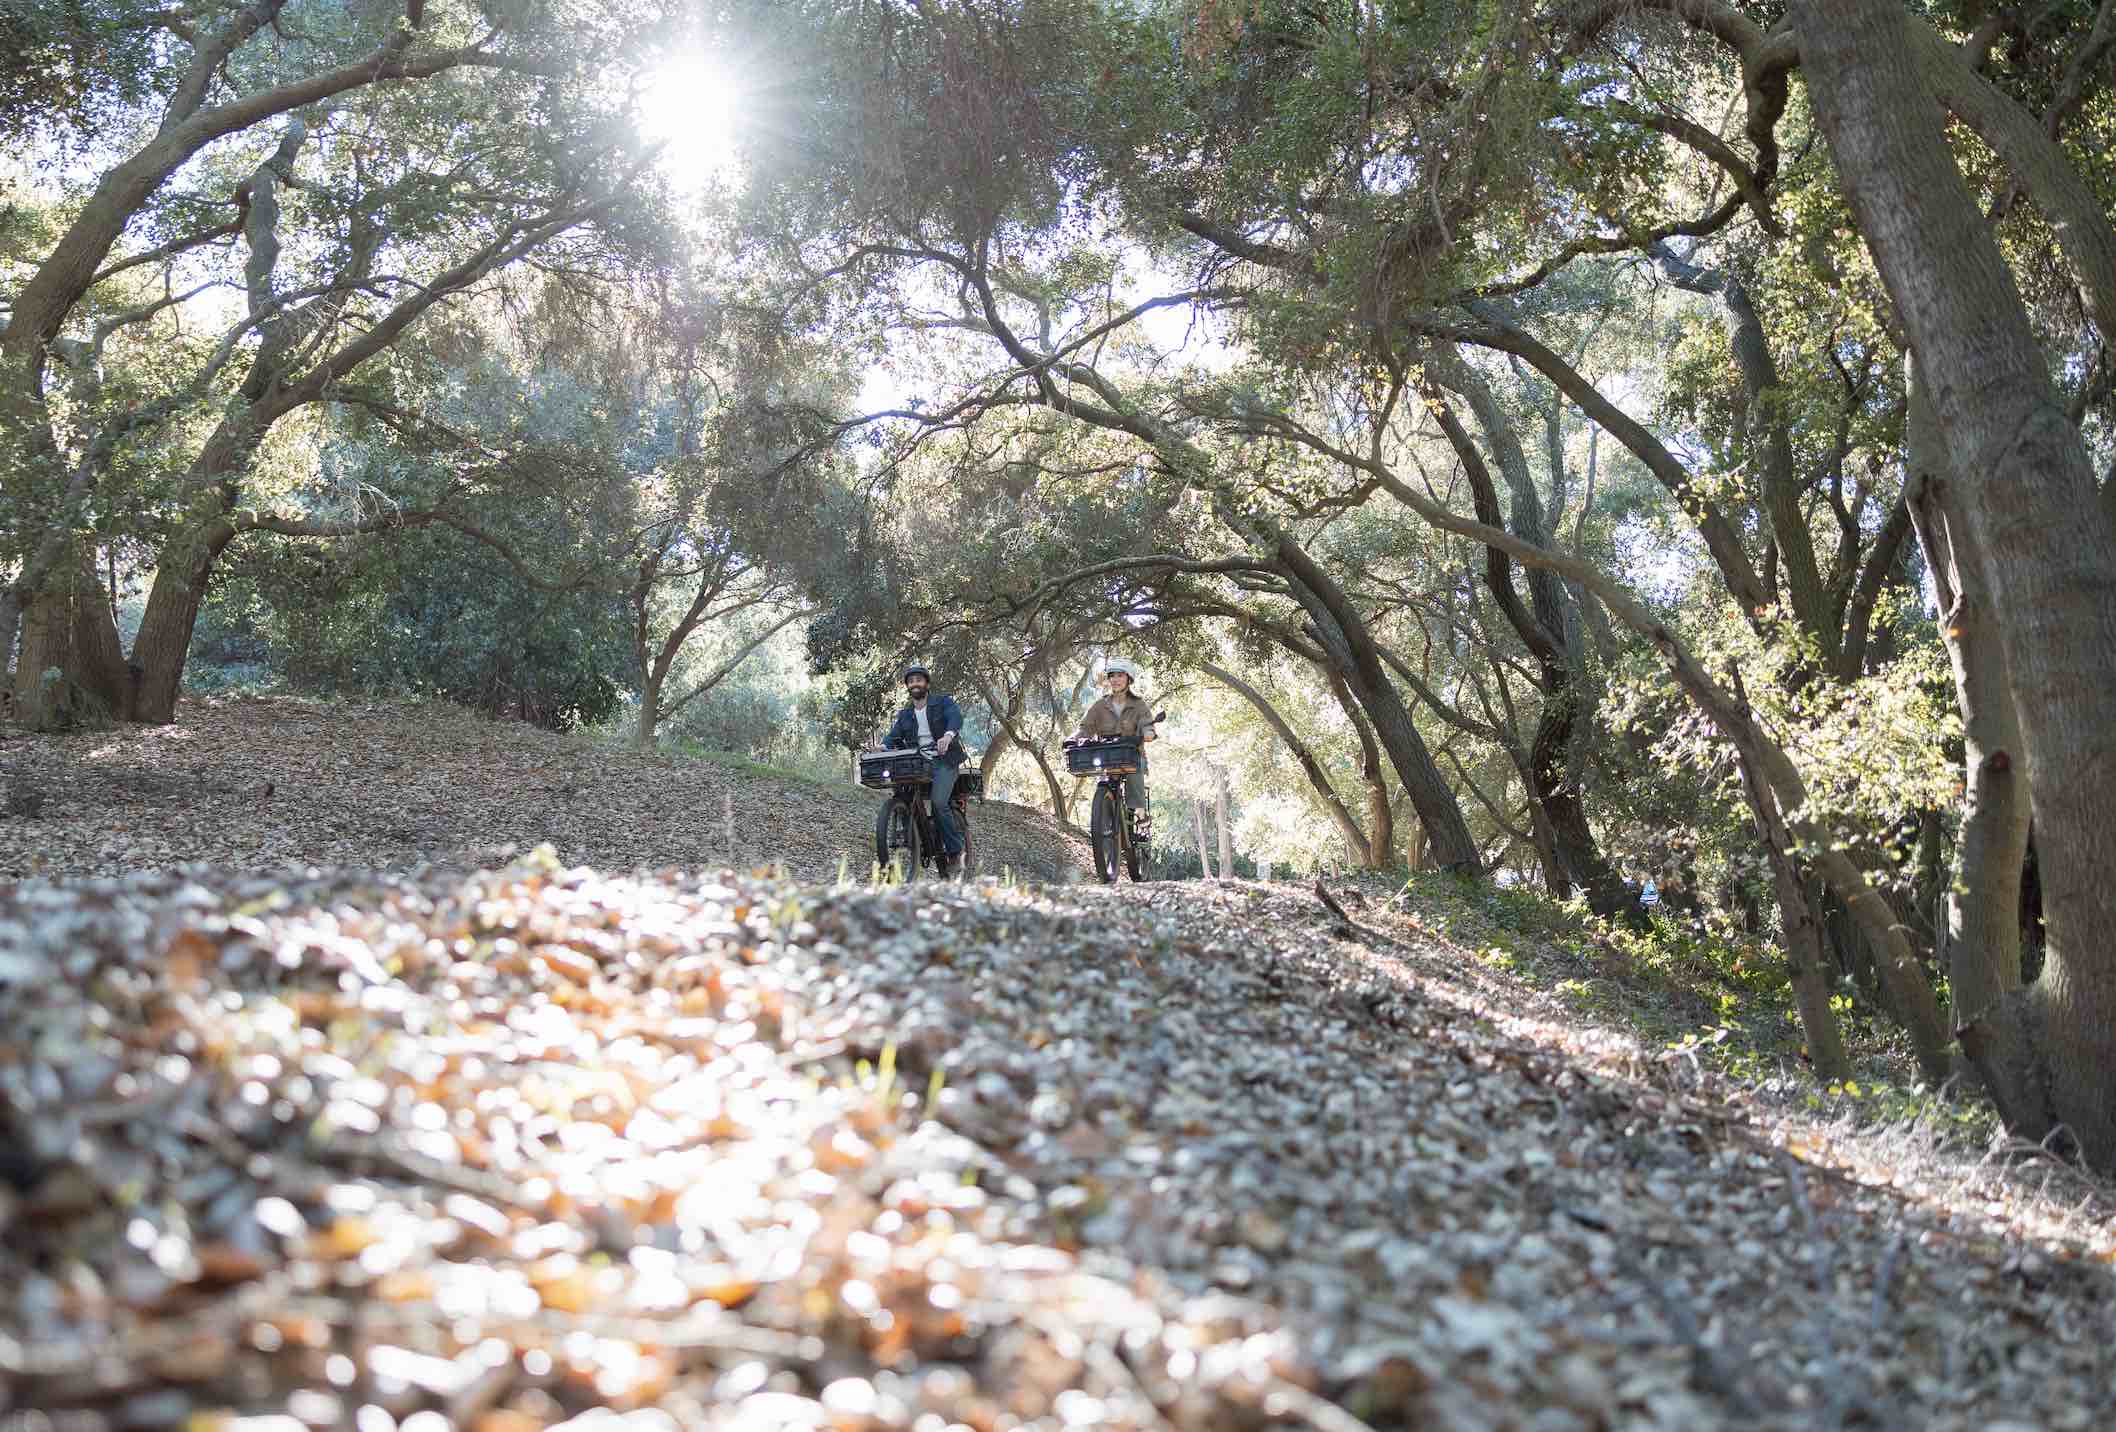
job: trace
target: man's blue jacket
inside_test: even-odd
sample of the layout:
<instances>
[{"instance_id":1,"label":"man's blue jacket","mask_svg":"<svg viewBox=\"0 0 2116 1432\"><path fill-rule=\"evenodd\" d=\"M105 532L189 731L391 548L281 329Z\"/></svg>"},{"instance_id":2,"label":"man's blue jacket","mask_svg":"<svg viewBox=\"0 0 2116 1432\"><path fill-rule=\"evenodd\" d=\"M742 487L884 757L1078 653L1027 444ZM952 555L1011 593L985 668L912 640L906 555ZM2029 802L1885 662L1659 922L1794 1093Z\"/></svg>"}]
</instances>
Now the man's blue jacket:
<instances>
[{"instance_id":1,"label":"man's blue jacket","mask_svg":"<svg viewBox=\"0 0 2116 1432\"><path fill-rule=\"evenodd\" d=\"M959 767L966 758L962 736L963 715L957 703L947 694L934 693L928 696L926 712L932 739L937 741L943 732L953 732L956 736L949 749L938 758L951 767ZM917 716L911 705L907 704L897 715L885 741L885 747L916 749L919 745Z\"/></svg>"}]
</instances>

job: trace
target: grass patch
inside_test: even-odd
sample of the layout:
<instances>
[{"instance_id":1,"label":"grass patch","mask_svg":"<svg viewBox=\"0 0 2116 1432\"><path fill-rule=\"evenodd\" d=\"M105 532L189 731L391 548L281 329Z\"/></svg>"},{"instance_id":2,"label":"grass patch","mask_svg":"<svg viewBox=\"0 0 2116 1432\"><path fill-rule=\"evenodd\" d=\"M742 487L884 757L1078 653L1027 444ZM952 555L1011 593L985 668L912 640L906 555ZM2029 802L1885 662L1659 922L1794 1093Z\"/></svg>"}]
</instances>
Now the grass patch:
<instances>
[{"instance_id":1,"label":"grass patch","mask_svg":"<svg viewBox=\"0 0 2116 1432\"><path fill-rule=\"evenodd\" d=\"M1559 903L1534 890L1473 885L1441 872L1415 872L1406 877L1370 876L1370 894L1388 897L1417 927L1454 945L1477 965L1553 997L1582 1020L1631 1037L1645 1055L1737 1082L1784 1103L1864 1126L1911 1125L1970 1139L1987 1137L1996 1124L1986 1103L1941 1095L1921 1085L1907 1038L1846 989L1832 1000L1854 1072L1851 1080L1825 1085L1813 1075L1783 955L1772 942L1661 912L1644 931L1593 915L1579 899Z\"/></svg>"},{"instance_id":2,"label":"grass patch","mask_svg":"<svg viewBox=\"0 0 2116 1432\"><path fill-rule=\"evenodd\" d=\"M709 749L690 741L678 740L663 744L659 749L662 754L679 759L707 764L741 775L762 779L796 782L852 794L854 787L848 775L827 776L812 769L772 765L740 754Z\"/></svg>"}]
</instances>

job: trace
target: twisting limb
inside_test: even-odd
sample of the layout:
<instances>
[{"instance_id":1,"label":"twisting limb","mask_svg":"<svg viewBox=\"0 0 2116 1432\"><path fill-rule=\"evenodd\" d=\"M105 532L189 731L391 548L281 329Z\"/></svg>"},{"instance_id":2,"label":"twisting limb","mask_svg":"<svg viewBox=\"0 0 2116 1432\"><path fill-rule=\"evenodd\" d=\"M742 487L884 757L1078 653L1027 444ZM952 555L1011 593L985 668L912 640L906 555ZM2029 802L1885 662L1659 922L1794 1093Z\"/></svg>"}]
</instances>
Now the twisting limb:
<instances>
[{"instance_id":1,"label":"twisting limb","mask_svg":"<svg viewBox=\"0 0 2116 1432\"><path fill-rule=\"evenodd\" d=\"M1076 585L1103 576L1143 571L1196 575L1230 575L1238 573L1270 573L1272 569L1269 564L1254 558L1193 559L1174 554L1155 554L1103 562L1049 579L1022 597L1002 596L993 599L1001 604L1000 617L1011 618L1034 612L1060 593Z\"/></svg>"},{"instance_id":2,"label":"twisting limb","mask_svg":"<svg viewBox=\"0 0 2116 1432\"><path fill-rule=\"evenodd\" d=\"M1442 753L1454 768L1465 787L1490 816L1498 829L1514 840L1533 847L1536 843L1531 835L1512 824L1505 815L1480 788L1461 761L1451 749Z\"/></svg>"},{"instance_id":3,"label":"twisting limb","mask_svg":"<svg viewBox=\"0 0 2116 1432\"><path fill-rule=\"evenodd\" d=\"M1470 326L1452 323L1436 315L1419 323L1436 334L1519 355L1635 454L1678 502L1697 527L1731 591L1749 613L1770 602L1737 531L1717 507L1697 492L1692 474L1645 426L1625 413L1560 356L1525 331L1495 305L1480 303L1469 306L1478 323Z\"/></svg>"},{"instance_id":4,"label":"twisting limb","mask_svg":"<svg viewBox=\"0 0 2116 1432\"><path fill-rule=\"evenodd\" d=\"M1785 231L1774 215L1756 174L1724 140L1710 130L1682 116L1664 114L1618 100L1603 107L1613 117L1671 137L1695 150L1729 175L1742 202L1748 206L1765 232L1774 237L1783 237Z\"/></svg>"}]
</instances>

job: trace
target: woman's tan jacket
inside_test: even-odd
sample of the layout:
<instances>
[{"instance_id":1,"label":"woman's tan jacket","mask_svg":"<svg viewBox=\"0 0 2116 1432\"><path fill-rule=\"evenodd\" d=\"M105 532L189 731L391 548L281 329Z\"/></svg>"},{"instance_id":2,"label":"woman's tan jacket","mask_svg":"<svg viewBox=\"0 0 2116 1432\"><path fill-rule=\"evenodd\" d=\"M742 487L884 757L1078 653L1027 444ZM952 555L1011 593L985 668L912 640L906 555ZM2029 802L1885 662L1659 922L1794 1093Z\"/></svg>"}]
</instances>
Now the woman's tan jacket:
<instances>
[{"instance_id":1,"label":"woman's tan jacket","mask_svg":"<svg viewBox=\"0 0 2116 1432\"><path fill-rule=\"evenodd\" d=\"M1095 737L1119 736L1144 743L1151 733L1152 715L1149 702L1142 697L1135 696L1128 699L1120 710L1113 697L1105 696L1088 709L1081 722L1080 734Z\"/></svg>"}]
</instances>

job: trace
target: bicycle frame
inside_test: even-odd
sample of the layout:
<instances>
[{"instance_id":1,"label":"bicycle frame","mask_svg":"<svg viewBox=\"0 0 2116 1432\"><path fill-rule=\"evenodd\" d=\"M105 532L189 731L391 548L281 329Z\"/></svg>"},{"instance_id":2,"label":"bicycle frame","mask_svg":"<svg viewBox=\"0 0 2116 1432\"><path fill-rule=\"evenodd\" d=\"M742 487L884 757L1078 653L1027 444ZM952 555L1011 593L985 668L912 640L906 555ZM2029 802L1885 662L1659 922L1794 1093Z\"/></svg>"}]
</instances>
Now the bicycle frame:
<instances>
[{"instance_id":1,"label":"bicycle frame","mask_svg":"<svg viewBox=\"0 0 2116 1432\"><path fill-rule=\"evenodd\" d=\"M894 797L897 805L909 807L909 819L918 822L922 864L927 863L939 847L939 830L929 782L901 787Z\"/></svg>"},{"instance_id":2,"label":"bicycle frame","mask_svg":"<svg viewBox=\"0 0 2116 1432\"><path fill-rule=\"evenodd\" d=\"M1132 830L1133 809L1130 805L1125 774L1103 776L1097 783L1097 791L1106 791L1110 794L1119 854L1128 856L1136 841Z\"/></svg>"},{"instance_id":3,"label":"bicycle frame","mask_svg":"<svg viewBox=\"0 0 2116 1432\"><path fill-rule=\"evenodd\" d=\"M906 878L916 876L923 867L939 871L943 845L938 810L933 801L931 780L918 780L899 783L890 793L880 813L877 834L877 865L886 869L894 863L894 852L908 849L916 852L916 860L905 867ZM963 842L962 862L967 869L974 865L974 843L969 820L968 799L959 783L950 802ZM922 754L934 755L933 747L922 747Z\"/></svg>"}]
</instances>

